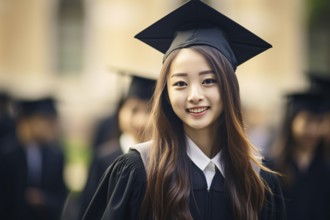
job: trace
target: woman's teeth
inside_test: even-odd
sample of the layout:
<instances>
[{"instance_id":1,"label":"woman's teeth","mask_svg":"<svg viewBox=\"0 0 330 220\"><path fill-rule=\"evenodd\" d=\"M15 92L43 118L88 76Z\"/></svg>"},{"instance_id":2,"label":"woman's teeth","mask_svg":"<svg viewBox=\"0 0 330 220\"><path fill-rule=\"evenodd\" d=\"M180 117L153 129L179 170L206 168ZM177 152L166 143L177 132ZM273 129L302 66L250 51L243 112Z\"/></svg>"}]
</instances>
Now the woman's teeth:
<instances>
[{"instance_id":1,"label":"woman's teeth","mask_svg":"<svg viewBox=\"0 0 330 220\"><path fill-rule=\"evenodd\" d=\"M193 108L187 109L188 112L193 113L200 113L208 109L206 108L208 107L201 107L199 108Z\"/></svg>"}]
</instances>

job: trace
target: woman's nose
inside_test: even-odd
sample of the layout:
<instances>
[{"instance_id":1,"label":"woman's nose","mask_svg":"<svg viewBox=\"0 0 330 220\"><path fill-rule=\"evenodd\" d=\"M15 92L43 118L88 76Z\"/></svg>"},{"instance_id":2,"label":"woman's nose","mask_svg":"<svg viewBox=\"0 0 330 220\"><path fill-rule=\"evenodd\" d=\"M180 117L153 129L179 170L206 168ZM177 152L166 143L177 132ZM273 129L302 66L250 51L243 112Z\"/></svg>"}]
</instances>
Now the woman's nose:
<instances>
[{"instance_id":1,"label":"woman's nose","mask_svg":"<svg viewBox=\"0 0 330 220\"><path fill-rule=\"evenodd\" d=\"M203 93L202 89L198 86L191 86L189 93L188 100L189 103L197 103L203 100Z\"/></svg>"}]
</instances>

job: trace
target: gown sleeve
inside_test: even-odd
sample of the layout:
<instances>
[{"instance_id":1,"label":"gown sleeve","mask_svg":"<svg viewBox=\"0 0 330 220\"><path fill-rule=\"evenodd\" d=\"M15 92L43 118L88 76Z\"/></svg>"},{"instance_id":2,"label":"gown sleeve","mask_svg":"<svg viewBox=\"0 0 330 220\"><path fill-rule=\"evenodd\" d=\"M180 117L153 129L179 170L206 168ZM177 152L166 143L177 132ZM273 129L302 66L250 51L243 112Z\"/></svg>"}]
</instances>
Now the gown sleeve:
<instances>
[{"instance_id":1,"label":"gown sleeve","mask_svg":"<svg viewBox=\"0 0 330 220\"><path fill-rule=\"evenodd\" d=\"M265 171L261 171L261 175L264 180L268 185L271 191L272 192L266 192L266 196L264 206L261 213L261 218L259 219L266 220L285 220L287 219L285 203L283 193L281 188L280 183L276 175Z\"/></svg>"},{"instance_id":2,"label":"gown sleeve","mask_svg":"<svg viewBox=\"0 0 330 220\"><path fill-rule=\"evenodd\" d=\"M83 220L91 220L106 219L108 220L135 219L139 216L139 210L145 193L146 179L146 172L140 155L137 151L133 150L128 153L123 155L116 159L112 165L106 170L92 199L84 215Z\"/></svg>"}]
</instances>

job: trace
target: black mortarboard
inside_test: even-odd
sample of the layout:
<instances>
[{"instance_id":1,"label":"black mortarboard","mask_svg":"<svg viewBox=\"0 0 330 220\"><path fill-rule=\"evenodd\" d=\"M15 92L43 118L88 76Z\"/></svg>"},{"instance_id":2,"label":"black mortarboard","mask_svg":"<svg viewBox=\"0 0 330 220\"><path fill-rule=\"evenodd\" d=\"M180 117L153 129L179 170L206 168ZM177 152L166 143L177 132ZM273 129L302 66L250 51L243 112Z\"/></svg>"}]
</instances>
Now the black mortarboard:
<instances>
[{"instance_id":1,"label":"black mortarboard","mask_svg":"<svg viewBox=\"0 0 330 220\"><path fill-rule=\"evenodd\" d=\"M330 110L330 96L326 94L315 91L305 91L307 92L302 92L292 93L287 95L288 106L290 111L294 112L298 112L304 110L306 110L310 112L318 114L318 113L322 113Z\"/></svg>"},{"instance_id":2,"label":"black mortarboard","mask_svg":"<svg viewBox=\"0 0 330 220\"><path fill-rule=\"evenodd\" d=\"M17 113L19 117L28 117L34 115L36 115L55 116L57 113L55 105L55 101L52 97L48 97L44 98L35 100L20 100L16 102L16 107Z\"/></svg>"},{"instance_id":3,"label":"black mortarboard","mask_svg":"<svg viewBox=\"0 0 330 220\"><path fill-rule=\"evenodd\" d=\"M0 91L0 101L3 102L7 102L9 99L9 97L8 93L4 92L5 91Z\"/></svg>"},{"instance_id":4,"label":"black mortarboard","mask_svg":"<svg viewBox=\"0 0 330 220\"><path fill-rule=\"evenodd\" d=\"M127 98L134 97L145 100L150 100L153 94L156 83L156 80L152 78L145 76L141 76L144 75L133 71L121 69L119 69L112 67L115 71L117 73L124 76L128 76L132 78L129 87L127 94L124 96Z\"/></svg>"},{"instance_id":5,"label":"black mortarboard","mask_svg":"<svg viewBox=\"0 0 330 220\"><path fill-rule=\"evenodd\" d=\"M140 40L161 52L165 54L164 59L175 49L183 48L195 45L207 45L218 49L230 62L234 69L242 63L264 51L272 47L271 45L263 40L240 25L206 4L198 0L191 0L156 22L136 35L135 37Z\"/></svg>"},{"instance_id":6,"label":"black mortarboard","mask_svg":"<svg viewBox=\"0 0 330 220\"><path fill-rule=\"evenodd\" d=\"M313 90L326 93L330 93L330 75L328 74L313 72L309 72L308 77L310 82L311 90Z\"/></svg>"},{"instance_id":7,"label":"black mortarboard","mask_svg":"<svg viewBox=\"0 0 330 220\"><path fill-rule=\"evenodd\" d=\"M154 80L138 76L133 76L129 89L127 96L128 97L137 97L141 99L148 100L150 100L153 94L155 86L156 80Z\"/></svg>"}]
</instances>

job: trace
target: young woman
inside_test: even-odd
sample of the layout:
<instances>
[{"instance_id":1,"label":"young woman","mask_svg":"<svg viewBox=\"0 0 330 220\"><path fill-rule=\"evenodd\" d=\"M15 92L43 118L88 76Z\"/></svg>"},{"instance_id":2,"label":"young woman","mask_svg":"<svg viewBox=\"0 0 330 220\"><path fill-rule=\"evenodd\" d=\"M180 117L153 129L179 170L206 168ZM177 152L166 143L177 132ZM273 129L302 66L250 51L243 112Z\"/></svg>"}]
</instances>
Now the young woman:
<instances>
[{"instance_id":1,"label":"young woman","mask_svg":"<svg viewBox=\"0 0 330 220\"><path fill-rule=\"evenodd\" d=\"M246 138L241 111L238 82L235 73L236 66L264 50L257 47L251 49L247 44L247 38L257 45L270 46L263 41L200 1L190 1L181 7L139 34L138 39L147 39L151 45L165 53L163 66L154 91L151 127L152 127L151 141L134 146L130 152L117 159L107 170L91 203L85 214L84 219L155 219L159 220L176 219L251 219L284 219L285 215L280 186L272 172L263 166L258 153ZM219 23L224 23L232 27L243 41L237 39L237 42L245 42L244 50L232 40L235 34L228 32L224 34ZM165 33L160 30L173 31L176 33ZM181 28L170 28L174 25ZM189 19L188 25L183 27ZM171 36L167 41L166 36ZM160 36L149 36L155 34Z\"/></svg>"}]
</instances>

